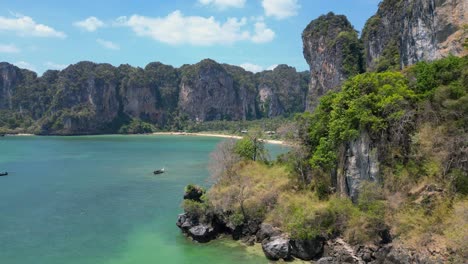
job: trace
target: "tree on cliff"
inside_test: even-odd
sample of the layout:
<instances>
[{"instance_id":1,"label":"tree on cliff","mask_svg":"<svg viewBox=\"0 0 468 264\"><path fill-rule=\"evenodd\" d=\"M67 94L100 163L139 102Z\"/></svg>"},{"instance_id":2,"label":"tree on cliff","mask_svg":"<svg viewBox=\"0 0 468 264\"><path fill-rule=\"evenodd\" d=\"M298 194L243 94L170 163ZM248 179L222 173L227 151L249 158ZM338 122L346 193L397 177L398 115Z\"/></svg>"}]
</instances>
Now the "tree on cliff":
<instances>
[{"instance_id":1,"label":"tree on cliff","mask_svg":"<svg viewBox=\"0 0 468 264\"><path fill-rule=\"evenodd\" d=\"M259 129L254 129L249 131L247 135L236 143L234 150L238 155L247 160L262 161L266 162L268 159L268 153L265 147L264 140L261 138L264 136L263 132Z\"/></svg>"},{"instance_id":2,"label":"tree on cliff","mask_svg":"<svg viewBox=\"0 0 468 264\"><path fill-rule=\"evenodd\" d=\"M241 156L235 153L236 141L231 139L220 142L215 149L210 155L209 170L211 173L211 177L214 182L217 183L224 178L232 179L235 175L235 171L234 167L242 160Z\"/></svg>"}]
</instances>

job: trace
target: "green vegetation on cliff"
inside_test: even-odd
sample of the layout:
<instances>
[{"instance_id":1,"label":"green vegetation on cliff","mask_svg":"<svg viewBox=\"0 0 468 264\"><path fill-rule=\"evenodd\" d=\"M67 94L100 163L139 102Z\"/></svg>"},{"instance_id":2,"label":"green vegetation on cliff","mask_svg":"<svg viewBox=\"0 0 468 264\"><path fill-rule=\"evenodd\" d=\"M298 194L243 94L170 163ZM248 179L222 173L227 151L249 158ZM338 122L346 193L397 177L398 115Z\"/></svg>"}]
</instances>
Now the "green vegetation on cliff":
<instances>
[{"instance_id":1,"label":"green vegetation on cliff","mask_svg":"<svg viewBox=\"0 0 468 264\"><path fill-rule=\"evenodd\" d=\"M292 239L301 240L340 236L351 244L386 243L391 239L419 251L437 249L444 260L457 263L467 257L468 249L463 241L468 234L466 228L468 165L467 158L468 140L468 57L461 58L451 57L430 63L422 62L399 72L365 73L350 79L343 84L341 91L328 94L322 98L314 114L307 113L297 116L295 128L289 127L290 135L293 139L290 154L280 156L276 162L254 161L256 156L252 154L255 137L247 137L237 143L222 143L212 155L214 184L201 203L186 205L186 211L208 212L211 217L218 217L231 226L249 225L253 223L269 223L287 233ZM351 153L351 145L364 134L368 135L379 162L379 173L377 178L364 178L357 187L351 184L350 172L358 159L368 158L367 154ZM346 197L351 188L359 188L359 196L354 200ZM345 190L340 189L340 182L347 182Z\"/></svg>"}]
</instances>

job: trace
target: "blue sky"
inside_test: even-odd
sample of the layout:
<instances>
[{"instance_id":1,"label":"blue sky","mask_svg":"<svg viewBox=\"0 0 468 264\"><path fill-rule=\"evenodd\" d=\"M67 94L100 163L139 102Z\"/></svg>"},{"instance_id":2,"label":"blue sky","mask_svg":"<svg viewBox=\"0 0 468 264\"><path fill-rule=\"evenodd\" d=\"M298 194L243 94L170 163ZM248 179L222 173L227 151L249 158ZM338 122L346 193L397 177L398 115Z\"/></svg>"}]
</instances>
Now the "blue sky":
<instances>
[{"instance_id":1,"label":"blue sky","mask_svg":"<svg viewBox=\"0 0 468 264\"><path fill-rule=\"evenodd\" d=\"M71 64L84 60L110 63L114 65L127 64L143 67L150 62L158 61L178 67L184 64L192 64L208 57L219 62L242 66L253 71L271 68L278 64L288 64L300 70L309 69L302 55L301 33L308 23L322 14L332 11L338 14L345 14L358 31L362 30L365 21L376 12L380 0L178 0L166 1L122 0L118 1L102 0L59 1L55 0L0 0L0 61L6 61L41 73L47 69L61 69Z\"/></svg>"}]
</instances>

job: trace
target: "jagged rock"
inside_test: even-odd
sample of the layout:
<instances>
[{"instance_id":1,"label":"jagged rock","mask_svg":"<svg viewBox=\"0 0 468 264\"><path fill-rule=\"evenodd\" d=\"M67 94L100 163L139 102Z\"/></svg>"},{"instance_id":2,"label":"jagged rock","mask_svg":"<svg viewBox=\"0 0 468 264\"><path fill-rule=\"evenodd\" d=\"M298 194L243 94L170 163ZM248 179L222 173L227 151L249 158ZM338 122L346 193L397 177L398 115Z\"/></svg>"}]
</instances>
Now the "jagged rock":
<instances>
[{"instance_id":1,"label":"jagged rock","mask_svg":"<svg viewBox=\"0 0 468 264\"><path fill-rule=\"evenodd\" d=\"M315 263L320 264L339 264L341 263L335 260L331 257L323 257L321 258Z\"/></svg>"},{"instance_id":2,"label":"jagged rock","mask_svg":"<svg viewBox=\"0 0 468 264\"><path fill-rule=\"evenodd\" d=\"M257 242L261 242L272 237L279 236L281 233L281 231L270 224L264 223L263 222L260 226L258 231L256 235Z\"/></svg>"},{"instance_id":3,"label":"jagged rock","mask_svg":"<svg viewBox=\"0 0 468 264\"><path fill-rule=\"evenodd\" d=\"M196 241L201 243L205 243L208 242L216 237L217 233L215 229L215 228L210 225L204 224L199 224L197 225L192 227L188 230L187 234L191 237Z\"/></svg>"},{"instance_id":4,"label":"jagged rock","mask_svg":"<svg viewBox=\"0 0 468 264\"><path fill-rule=\"evenodd\" d=\"M208 59L194 65L183 67L180 87L178 107L193 120L200 121L207 121L224 119L241 120L246 119L248 113L244 112L245 109L239 104L239 98L235 95L241 92L240 89L245 89L245 87L236 86L233 78L222 65ZM252 99L251 104L254 104L255 92L253 89L251 96L247 96Z\"/></svg>"},{"instance_id":5,"label":"jagged rock","mask_svg":"<svg viewBox=\"0 0 468 264\"><path fill-rule=\"evenodd\" d=\"M285 237L281 236L275 236L277 237L272 237L268 239L265 239L262 243L262 248L265 255L268 259L273 260L281 260L279 259L287 260L291 259L291 248L289 239Z\"/></svg>"},{"instance_id":6,"label":"jagged rock","mask_svg":"<svg viewBox=\"0 0 468 264\"><path fill-rule=\"evenodd\" d=\"M302 34L303 44L303 53L306 60L310 67L310 82L306 110L313 111L318 104L319 98L329 91L337 89L345 79L351 76L362 72L362 52L356 32L351 24L344 15L329 14L321 16L317 19L312 21L304 30Z\"/></svg>"},{"instance_id":7,"label":"jagged rock","mask_svg":"<svg viewBox=\"0 0 468 264\"><path fill-rule=\"evenodd\" d=\"M322 261L324 263L333 263L333 264L337 263L360 264L364 264L364 261L360 258L358 254L355 254L354 249L348 244L340 238L329 240L325 245L324 254L323 252L324 257Z\"/></svg>"},{"instance_id":8,"label":"jagged rock","mask_svg":"<svg viewBox=\"0 0 468 264\"><path fill-rule=\"evenodd\" d=\"M468 19L468 3L464 0L384 0L379 6L377 13L368 20L363 30L362 38L364 45L367 68L371 70L384 70L391 66L401 67L414 64L419 61L429 61L445 57L449 54L463 56L468 53L463 47L463 43L468 34L464 27Z\"/></svg>"},{"instance_id":9,"label":"jagged rock","mask_svg":"<svg viewBox=\"0 0 468 264\"><path fill-rule=\"evenodd\" d=\"M296 257L303 260L311 260L321 255L323 251L324 242L324 238L320 237L315 237L317 238L306 240L291 240L290 242L292 250L291 252L292 256Z\"/></svg>"},{"instance_id":10,"label":"jagged rock","mask_svg":"<svg viewBox=\"0 0 468 264\"><path fill-rule=\"evenodd\" d=\"M248 237L255 236L260 227L259 228L259 223L256 221L249 221L246 223L244 223L240 225L235 226L230 223L226 225L230 230L232 236L234 240L238 240L244 237Z\"/></svg>"},{"instance_id":11,"label":"jagged rock","mask_svg":"<svg viewBox=\"0 0 468 264\"><path fill-rule=\"evenodd\" d=\"M257 86L259 101L259 110L262 117L271 117L298 112L303 112L305 109L306 99L309 79L310 77L308 72L302 72L298 73L295 68L284 65L278 65L271 71L266 71L258 73L256 75L258 86Z\"/></svg>"},{"instance_id":12,"label":"jagged rock","mask_svg":"<svg viewBox=\"0 0 468 264\"><path fill-rule=\"evenodd\" d=\"M366 132L363 132L358 138L348 143L342 152L339 159L339 168L337 176L337 186L339 192L349 195L353 201L357 200L360 188L363 181L370 181L374 182L378 181L379 163L377 153L378 153L377 149Z\"/></svg>"},{"instance_id":13,"label":"jagged rock","mask_svg":"<svg viewBox=\"0 0 468 264\"><path fill-rule=\"evenodd\" d=\"M444 263L443 260L433 256L427 256L423 254L420 254L408 249L406 249L400 246L396 246L390 244L384 245L375 250L367 250L367 252L372 252L372 261L366 263L373 264L404 264L408 263L421 264L429 264Z\"/></svg>"},{"instance_id":14,"label":"jagged rock","mask_svg":"<svg viewBox=\"0 0 468 264\"><path fill-rule=\"evenodd\" d=\"M185 232L187 231L192 227L196 225L199 222L194 219L193 219L186 213L182 213L184 214L179 214L178 217L176 224L179 228L180 228Z\"/></svg>"}]
</instances>

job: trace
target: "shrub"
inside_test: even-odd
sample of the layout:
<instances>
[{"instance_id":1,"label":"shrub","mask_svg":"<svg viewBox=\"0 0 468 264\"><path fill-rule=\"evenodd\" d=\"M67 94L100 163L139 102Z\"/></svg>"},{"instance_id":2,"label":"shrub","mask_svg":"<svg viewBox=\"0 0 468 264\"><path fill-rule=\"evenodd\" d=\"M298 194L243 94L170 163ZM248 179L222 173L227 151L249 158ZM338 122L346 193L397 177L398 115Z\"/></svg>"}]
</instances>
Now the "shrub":
<instances>
[{"instance_id":1,"label":"shrub","mask_svg":"<svg viewBox=\"0 0 468 264\"><path fill-rule=\"evenodd\" d=\"M312 192L301 192L299 193L286 193L281 195L275 209L268 215L267 220L290 234L293 239L311 239L317 236L329 234L333 232L334 221L333 216L327 208L327 202L320 202Z\"/></svg>"},{"instance_id":2,"label":"shrub","mask_svg":"<svg viewBox=\"0 0 468 264\"><path fill-rule=\"evenodd\" d=\"M349 220L347 228L345 232L345 236L349 242L357 244L372 241L378 242L379 238L379 234L387 228L385 221L385 214L386 210L383 198L383 191L377 184L369 182L364 182L361 187L357 204L359 210L354 212Z\"/></svg>"},{"instance_id":3,"label":"shrub","mask_svg":"<svg viewBox=\"0 0 468 264\"><path fill-rule=\"evenodd\" d=\"M187 199L183 201L182 206L184 210L186 213L202 222L210 222L211 219L213 215L213 211L211 206L210 204L206 199L206 197L202 196L202 202Z\"/></svg>"},{"instance_id":4,"label":"shrub","mask_svg":"<svg viewBox=\"0 0 468 264\"><path fill-rule=\"evenodd\" d=\"M212 187L208 193L211 202L217 213L231 215L242 215L242 219L246 221L248 220L263 221L267 213L276 205L277 199L279 194L290 188L290 177L285 167L281 166L268 166L264 164L250 161L245 161L238 164L233 171L235 172L230 177L221 179Z\"/></svg>"}]
</instances>

